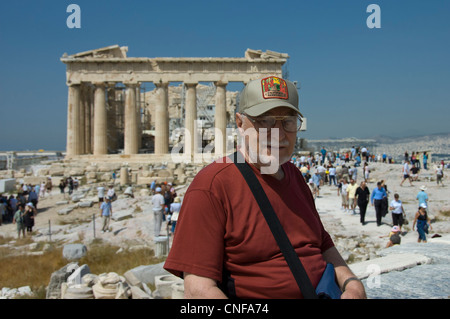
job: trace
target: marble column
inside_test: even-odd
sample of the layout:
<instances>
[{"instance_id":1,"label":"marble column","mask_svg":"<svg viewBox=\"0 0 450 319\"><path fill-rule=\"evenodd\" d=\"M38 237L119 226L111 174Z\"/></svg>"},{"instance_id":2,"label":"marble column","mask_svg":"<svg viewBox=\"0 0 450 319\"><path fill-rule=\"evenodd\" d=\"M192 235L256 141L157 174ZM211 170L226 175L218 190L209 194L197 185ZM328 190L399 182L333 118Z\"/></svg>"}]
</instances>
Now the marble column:
<instances>
[{"instance_id":1,"label":"marble column","mask_svg":"<svg viewBox=\"0 0 450 319\"><path fill-rule=\"evenodd\" d=\"M117 133L116 121L117 109L115 94L115 82L110 82L112 83L108 83L107 94L107 121L108 125L107 129L108 145L109 150L115 150L118 148Z\"/></svg>"},{"instance_id":2,"label":"marble column","mask_svg":"<svg viewBox=\"0 0 450 319\"><path fill-rule=\"evenodd\" d=\"M137 126L137 136L138 150L143 147L142 146L142 127L141 108L142 107L141 100L141 89L140 84L137 84L136 89L136 106Z\"/></svg>"},{"instance_id":3,"label":"marble column","mask_svg":"<svg viewBox=\"0 0 450 319\"><path fill-rule=\"evenodd\" d=\"M136 112L136 83L125 83L126 87L125 98L124 126L124 154L138 154L138 126Z\"/></svg>"},{"instance_id":4,"label":"marble column","mask_svg":"<svg viewBox=\"0 0 450 319\"><path fill-rule=\"evenodd\" d=\"M159 83L155 83L156 87L156 94L157 100L155 110L155 154L167 154L169 147L169 127L168 104L168 82L163 83L161 82Z\"/></svg>"},{"instance_id":5,"label":"marble column","mask_svg":"<svg viewBox=\"0 0 450 319\"><path fill-rule=\"evenodd\" d=\"M89 84L85 86L84 97L84 116L85 120L84 133L84 154L89 154L92 152L91 133L91 129L92 123L91 119L92 95L92 88Z\"/></svg>"},{"instance_id":6,"label":"marble column","mask_svg":"<svg viewBox=\"0 0 450 319\"><path fill-rule=\"evenodd\" d=\"M215 82L216 87L215 104L215 156L218 157L226 155L226 144L227 140L226 129L227 122L226 109L226 82Z\"/></svg>"},{"instance_id":7,"label":"marble column","mask_svg":"<svg viewBox=\"0 0 450 319\"><path fill-rule=\"evenodd\" d=\"M68 157L80 154L80 127L79 123L80 113L80 95L81 93L80 84L70 84L68 90L68 106L67 125L66 154Z\"/></svg>"},{"instance_id":8,"label":"marble column","mask_svg":"<svg viewBox=\"0 0 450 319\"><path fill-rule=\"evenodd\" d=\"M107 117L106 100L105 83L95 83L94 104L94 155L103 155L108 153L107 132Z\"/></svg>"},{"instance_id":9,"label":"marble column","mask_svg":"<svg viewBox=\"0 0 450 319\"><path fill-rule=\"evenodd\" d=\"M197 83L185 83L187 87L186 94L185 120L185 136L184 153L188 155L193 155L197 152L198 142L196 136L197 105L196 104L197 100L196 91Z\"/></svg>"},{"instance_id":10,"label":"marble column","mask_svg":"<svg viewBox=\"0 0 450 319\"><path fill-rule=\"evenodd\" d=\"M80 148L79 153L82 154L86 154L85 145L85 134L86 124L87 120L85 115L86 111L87 103L87 90L88 88L86 83L81 84L80 101L80 109L79 124L80 128L79 133L80 142L79 144Z\"/></svg>"}]
</instances>

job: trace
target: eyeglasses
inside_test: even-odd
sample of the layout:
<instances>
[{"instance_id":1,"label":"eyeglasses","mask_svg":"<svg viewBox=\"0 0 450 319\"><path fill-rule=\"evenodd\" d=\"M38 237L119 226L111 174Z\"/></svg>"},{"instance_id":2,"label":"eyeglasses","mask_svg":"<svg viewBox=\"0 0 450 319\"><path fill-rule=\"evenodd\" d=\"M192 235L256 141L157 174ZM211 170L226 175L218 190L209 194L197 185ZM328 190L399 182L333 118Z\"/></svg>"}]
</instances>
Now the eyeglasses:
<instances>
[{"instance_id":1,"label":"eyeglasses","mask_svg":"<svg viewBox=\"0 0 450 319\"><path fill-rule=\"evenodd\" d=\"M299 115L277 116L263 116L253 117L246 114L242 114L245 116L253 123L258 130L262 128L269 129L274 128L278 120L282 122L282 126L285 131L292 133L296 132L300 130L302 126L302 120Z\"/></svg>"}]
</instances>

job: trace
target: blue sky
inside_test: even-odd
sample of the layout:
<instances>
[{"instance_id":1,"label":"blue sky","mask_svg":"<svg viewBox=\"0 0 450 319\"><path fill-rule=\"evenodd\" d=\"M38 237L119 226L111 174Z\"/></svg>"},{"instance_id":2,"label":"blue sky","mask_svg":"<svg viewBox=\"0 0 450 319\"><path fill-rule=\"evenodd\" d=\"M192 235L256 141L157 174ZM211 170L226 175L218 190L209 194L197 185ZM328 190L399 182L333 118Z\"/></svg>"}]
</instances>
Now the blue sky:
<instances>
[{"instance_id":1,"label":"blue sky","mask_svg":"<svg viewBox=\"0 0 450 319\"><path fill-rule=\"evenodd\" d=\"M65 151L67 111L67 87L65 81L65 66L59 59L66 52L70 54L116 44L129 47L128 57L243 57L246 48L277 51L289 54L289 80L301 82L300 105L302 112L308 119L308 131L303 133L304 137L311 139L354 136L364 138L381 134L399 136L447 132L450 112L450 0L410 1L353 0L239 1L137 1L93 0L48 1L0 1L0 150L49 149ZM69 29L66 24L67 6L73 2L81 7L81 29ZM369 29L366 24L368 4L379 4L381 11L381 29ZM229 85L229 90L240 86Z\"/></svg>"}]
</instances>

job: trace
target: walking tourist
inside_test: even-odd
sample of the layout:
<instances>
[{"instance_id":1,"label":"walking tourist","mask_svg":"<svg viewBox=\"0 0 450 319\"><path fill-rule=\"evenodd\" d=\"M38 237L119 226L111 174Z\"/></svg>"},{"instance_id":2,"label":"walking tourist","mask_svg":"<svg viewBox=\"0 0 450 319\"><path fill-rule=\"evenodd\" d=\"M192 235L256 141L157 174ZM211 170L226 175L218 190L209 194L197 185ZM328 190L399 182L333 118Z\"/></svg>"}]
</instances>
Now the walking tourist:
<instances>
[{"instance_id":1,"label":"walking tourist","mask_svg":"<svg viewBox=\"0 0 450 319\"><path fill-rule=\"evenodd\" d=\"M333 180L333 185L335 186L337 185L336 180L336 168L332 165L331 165L328 170L329 172L329 186L330 184L330 187Z\"/></svg>"},{"instance_id":2,"label":"walking tourist","mask_svg":"<svg viewBox=\"0 0 450 319\"><path fill-rule=\"evenodd\" d=\"M45 185L46 192L50 195L49 196L51 195L52 187L52 181L51 177L48 177L46 182Z\"/></svg>"},{"instance_id":3,"label":"walking tourist","mask_svg":"<svg viewBox=\"0 0 450 319\"><path fill-rule=\"evenodd\" d=\"M40 193L40 187L41 187L39 183L38 183L34 186L34 190L37 196L37 201L39 201Z\"/></svg>"},{"instance_id":4,"label":"walking tourist","mask_svg":"<svg viewBox=\"0 0 450 319\"><path fill-rule=\"evenodd\" d=\"M418 201L418 205L420 208L420 205L424 204L426 208L428 205L428 194L425 192L427 189L425 185L422 185L420 188L420 190L417 195L416 198Z\"/></svg>"},{"instance_id":5,"label":"walking tourist","mask_svg":"<svg viewBox=\"0 0 450 319\"><path fill-rule=\"evenodd\" d=\"M109 197L111 201L113 201L117 199L117 196L115 192L114 186L111 184L110 183L109 188L107 192L107 197Z\"/></svg>"},{"instance_id":6,"label":"walking tourist","mask_svg":"<svg viewBox=\"0 0 450 319\"><path fill-rule=\"evenodd\" d=\"M7 221L12 223L14 214L17 210L18 200L13 196L15 195L10 195L10 197L8 199L8 214Z\"/></svg>"},{"instance_id":7,"label":"walking tourist","mask_svg":"<svg viewBox=\"0 0 450 319\"><path fill-rule=\"evenodd\" d=\"M363 166L364 177L364 181L367 183L369 182L370 170L367 162L365 162Z\"/></svg>"},{"instance_id":8,"label":"walking tourist","mask_svg":"<svg viewBox=\"0 0 450 319\"><path fill-rule=\"evenodd\" d=\"M112 206L110 197L107 196L101 204L100 209L100 215L102 219L102 233L110 231L109 226L110 220L112 216L113 211L112 210Z\"/></svg>"},{"instance_id":9,"label":"walking tourist","mask_svg":"<svg viewBox=\"0 0 450 319\"><path fill-rule=\"evenodd\" d=\"M150 194L153 195L155 194L156 184L156 180L153 180L151 184L150 185Z\"/></svg>"},{"instance_id":10,"label":"walking tourist","mask_svg":"<svg viewBox=\"0 0 450 319\"><path fill-rule=\"evenodd\" d=\"M348 208L349 210L348 199L348 195L347 191L348 187L347 179L343 178L340 183L339 182L337 193L338 191L338 196L341 195L341 210L344 210L344 212L347 212Z\"/></svg>"},{"instance_id":11,"label":"walking tourist","mask_svg":"<svg viewBox=\"0 0 450 319\"><path fill-rule=\"evenodd\" d=\"M427 152L424 152L423 157L423 166L425 170L428 170L428 156Z\"/></svg>"},{"instance_id":12,"label":"walking tourist","mask_svg":"<svg viewBox=\"0 0 450 319\"><path fill-rule=\"evenodd\" d=\"M382 217L384 217L388 214L389 208L389 202L388 200L390 192L389 191L387 186L385 182L385 180L381 180L381 185L384 189L386 192L387 197L383 197L382 202Z\"/></svg>"},{"instance_id":13,"label":"walking tourist","mask_svg":"<svg viewBox=\"0 0 450 319\"><path fill-rule=\"evenodd\" d=\"M33 187L29 192L27 201L32 203L34 208L37 209L38 200L38 196Z\"/></svg>"},{"instance_id":14,"label":"walking tourist","mask_svg":"<svg viewBox=\"0 0 450 319\"><path fill-rule=\"evenodd\" d=\"M99 207L100 207L104 200L105 194L105 189L104 185L101 185L97 187L97 190L99 202Z\"/></svg>"},{"instance_id":15,"label":"walking tourist","mask_svg":"<svg viewBox=\"0 0 450 319\"><path fill-rule=\"evenodd\" d=\"M371 203L375 208L376 214L376 218L377 226L380 226L383 215L383 199L388 197L385 188L383 187L381 182L377 182L377 188L374 189L371 195Z\"/></svg>"},{"instance_id":16,"label":"walking tourist","mask_svg":"<svg viewBox=\"0 0 450 319\"><path fill-rule=\"evenodd\" d=\"M20 203L19 205L18 203L18 209L15 213L13 219L13 223L16 224L18 236L19 239L22 232L22 237L25 238L25 227L24 218L23 216L25 212L24 209L24 204Z\"/></svg>"},{"instance_id":17,"label":"walking tourist","mask_svg":"<svg viewBox=\"0 0 450 319\"><path fill-rule=\"evenodd\" d=\"M40 193L39 197L42 198L46 197L45 196L46 188L46 182L43 181L41 184L40 189Z\"/></svg>"},{"instance_id":18,"label":"walking tourist","mask_svg":"<svg viewBox=\"0 0 450 319\"><path fill-rule=\"evenodd\" d=\"M403 207L402 202L399 198L399 194L395 193L397 194L394 194L394 200L391 201L389 209L392 211L392 217L393 225L399 227L400 231L404 221L403 222L404 211Z\"/></svg>"},{"instance_id":19,"label":"walking tourist","mask_svg":"<svg viewBox=\"0 0 450 319\"><path fill-rule=\"evenodd\" d=\"M355 210L356 206L356 191L358 187L358 186L353 178L350 181L350 183L347 188L347 193L349 210L351 210L353 214L356 214Z\"/></svg>"},{"instance_id":20,"label":"walking tourist","mask_svg":"<svg viewBox=\"0 0 450 319\"><path fill-rule=\"evenodd\" d=\"M63 194L63 197L65 197L65 189L66 185L64 179L61 179L59 184L58 186L60 190L60 194Z\"/></svg>"},{"instance_id":21,"label":"walking tourist","mask_svg":"<svg viewBox=\"0 0 450 319\"><path fill-rule=\"evenodd\" d=\"M71 176L69 176L66 181L66 183L68 187L68 192L69 198L70 196L73 192L74 189L73 180Z\"/></svg>"},{"instance_id":22,"label":"walking tourist","mask_svg":"<svg viewBox=\"0 0 450 319\"><path fill-rule=\"evenodd\" d=\"M436 177L437 185L441 184L441 186L444 186L442 181L443 179L444 174L443 171L443 165L438 165L436 169Z\"/></svg>"},{"instance_id":23,"label":"walking tourist","mask_svg":"<svg viewBox=\"0 0 450 319\"><path fill-rule=\"evenodd\" d=\"M315 186L314 185L314 190L315 198L319 197L320 190L320 186L322 178L317 169L311 179Z\"/></svg>"},{"instance_id":24,"label":"walking tourist","mask_svg":"<svg viewBox=\"0 0 450 319\"><path fill-rule=\"evenodd\" d=\"M358 206L360 211L360 221L362 225L366 224L365 220L365 216L367 208L368 203L370 198L370 192L366 184L366 182L362 181L356 191L357 203Z\"/></svg>"},{"instance_id":25,"label":"walking tourist","mask_svg":"<svg viewBox=\"0 0 450 319\"><path fill-rule=\"evenodd\" d=\"M321 151L320 149L321 157L321 164L324 165L325 161L325 157L327 152L324 146L323 145Z\"/></svg>"},{"instance_id":26,"label":"walking tourist","mask_svg":"<svg viewBox=\"0 0 450 319\"><path fill-rule=\"evenodd\" d=\"M407 178L409 180L411 187L412 185L412 183L411 178L409 174L410 172L409 162L410 161L406 160L403 166L402 170L403 178L400 184L401 187L403 183Z\"/></svg>"},{"instance_id":27,"label":"walking tourist","mask_svg":"<svg viewBox=\"0 0 450 319\"><path fill-rule=\"evenodd\" d=\"M171 216L170 220L171 224L171 231L173 235L175 233L175 229L179 214L181 207L181 201L179 197L175 197L174 200L174 202L170 204L170 210Z\"/></svg>"},{"instance_id":28,"label":"walking tourist","mask_svg":"<svg viewBox=\"0 0 450 319\"><path fill-rule=\"evenodd\" d=\"M155 190L155 195L153 195L152 199L152 203L153 209L152 207L154 218L154 236L156 237L160 236L161 227L162 223L165 205L165 201L163 196L161 187L156 187Z\"/></svg>"},{"instance_id":29,"label":"walking tourist","mask_svg":"<svg viewBox=\"0 0 450 319\"><path fill-rule=\"evenodd\" d=\"M28 234L30 234L32 233L32 229L35 224L36 210L34 206L31 202L30 202L25 205L25 211L23 217L23 219L24 225Z\"/></svg>"},{"instance_id":30,"label":"walking tourist","mask_svg":"<svg viewBox=\"0 0 450 319\"><path fill-rule=\"evenodd\" d=\"M427 241L426 234L432 229L431 224L430 218L428 217L427 210L427 206L424 204L420 204L419 210L418 211L415 215L414 221L413 224L413 231L417 223L417 231L419 235L418 240L419 243L422 242L426 243Z\"/></svg>"}]
</instances>

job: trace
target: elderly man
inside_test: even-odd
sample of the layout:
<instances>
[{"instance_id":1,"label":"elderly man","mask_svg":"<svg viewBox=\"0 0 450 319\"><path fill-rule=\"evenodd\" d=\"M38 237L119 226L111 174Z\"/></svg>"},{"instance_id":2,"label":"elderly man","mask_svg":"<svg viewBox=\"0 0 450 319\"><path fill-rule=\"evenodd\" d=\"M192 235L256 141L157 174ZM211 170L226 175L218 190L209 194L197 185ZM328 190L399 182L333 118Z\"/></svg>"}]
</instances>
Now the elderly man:
<instances>
[{"instance_id":1,"label":"elderly man","mask_svg":"<svg viewBox=\"0 0 450 319\"><path fill-rule=\"evenodd\" d=\"M172 247L164 268L178 276L184 277L185 293L186 298L302 298L303 294L297 285L286 261L277 244L249 187L236 166L225 158L212 163L198 173L185 194ZM337 283L343 291L342 298L365 298L364 287L351 271L334 246L331 238L324 228L317 213L312 196L304 179L299 171L290 161L301 124L297 89L293 83L277 77L270 77L249 82L241 93L239 109L235 117L242 145L238 145L238 151L249 165L259 181L304 267L313 287L317 285L328 262L335 265Z\"/></svg>"}]
</instances>

